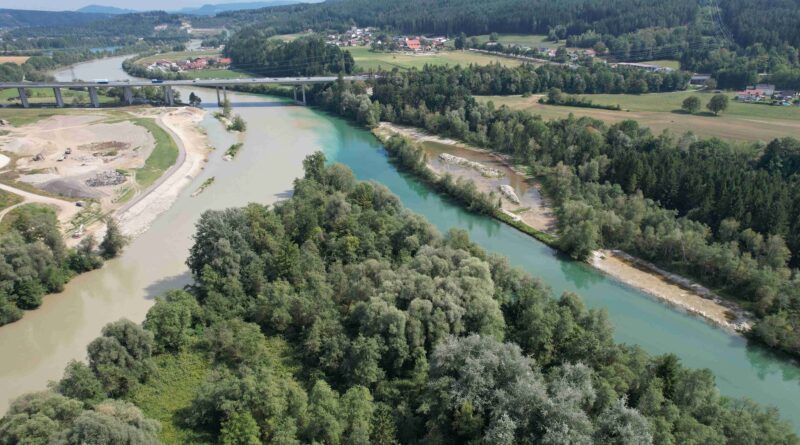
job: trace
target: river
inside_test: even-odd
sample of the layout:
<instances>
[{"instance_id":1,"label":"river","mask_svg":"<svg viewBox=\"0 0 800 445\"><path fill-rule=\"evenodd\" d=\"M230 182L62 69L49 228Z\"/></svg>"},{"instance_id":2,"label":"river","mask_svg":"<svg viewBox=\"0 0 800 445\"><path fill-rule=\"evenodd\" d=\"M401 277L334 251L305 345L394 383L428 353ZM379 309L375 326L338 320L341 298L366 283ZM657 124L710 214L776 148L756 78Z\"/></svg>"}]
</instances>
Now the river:
<instances>
[{"instance_id":1,"label":"river","mask_svg":"<svg viewBox=\"0 0 800 445\"><path fill-rule=\"evenodd\" d=\"M182 193L175 205L157 219L151 229L135 240L119 259L108 262L102 269L75 278L61 294L48 296L40 309L27 313L23 319L0 329L0 401L45 386L47 380L58 378L68 359L85 357L85 345L95 337L105 323L124 317L141 322L154 297L167 288L183 285L189 280L184 263L195 221L204 210L238 206L251 201L270 202L287 195L293 177L301 174L300 160L311 151L323 150L331 161L346 163L360 179L379 181L391 189L408 208L424 216L443 231L454 226L467 230L473 240L486 249L508 257L512 263L539 277L557 293L572 291L579 293L590 307L606 308L614 325L616 341L639 345L652 354L674 352L686 366L712 369L722 394L748 398L776 407L800 432L800 368L757 347L747 346L745 339L714 327L700 319L678 311L638 291L621 284L586 265L568 260L534 239L492 219L468 213L433 193L411 177L398 173L388 162L382 147L371 134L325 114L276 99L229 93L235 111L249 123L240 155L232 162L221 161L222 152L233 140L212 117L203 122L215 147L205 171ZM118 79L127 77L119 68L122 57L76 65L58 76ZM209 176L216 176L216 182L204 193L192 199L188 195ZM196 91L207 105L212 103L212 91ZM180 92L188 98L188 88Z\"/></svg>"}]
</instances>

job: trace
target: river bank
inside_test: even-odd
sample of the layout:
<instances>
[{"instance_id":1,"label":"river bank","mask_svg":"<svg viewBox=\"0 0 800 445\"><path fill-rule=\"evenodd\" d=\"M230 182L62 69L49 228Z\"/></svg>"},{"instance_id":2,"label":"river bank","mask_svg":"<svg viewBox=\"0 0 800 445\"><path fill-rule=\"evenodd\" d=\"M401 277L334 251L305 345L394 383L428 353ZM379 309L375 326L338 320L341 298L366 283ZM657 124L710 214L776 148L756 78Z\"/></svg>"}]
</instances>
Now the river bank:
<instances>
[{"instance_id":1,"label":"river bank","mask_svg":"<svg viewBox=\"0 0 800 445\"><path fill-rule=\"evenodd\" d=\"M468 145L455 140L432 135L415 128L383 122L373 132L381 141L395 134L404 136L419 144L437 144L445 149L433 150L423 145L428 155L428 168L438 175L447 173L471 179L481 192L498 192L498 184L508 183L522 198L515 202L503 196L501 200L501 210L506 217L500 219L524 231L519 225L554 236L556 232L556 223L553 210L544 199L524 200L529 191L520 188L522 183L530 183L541 197L539 184L526 174L506 156ZM649 263L617 250L602 249L595 252L589 261L590 265L620 282L643 292L673 307L700 317L717 326L733 332L741 333L749 330L752 324L751 317L748 313L734 304L723 299L701 285L681 276L667 272ZM434 155L442 152L482 164L507 176L517 175L516 180L504 180L486 175L464 166L452 166L452 162L443 162ZM497 170L499 166L505 170Z\"/></svg>"}]
</instances>

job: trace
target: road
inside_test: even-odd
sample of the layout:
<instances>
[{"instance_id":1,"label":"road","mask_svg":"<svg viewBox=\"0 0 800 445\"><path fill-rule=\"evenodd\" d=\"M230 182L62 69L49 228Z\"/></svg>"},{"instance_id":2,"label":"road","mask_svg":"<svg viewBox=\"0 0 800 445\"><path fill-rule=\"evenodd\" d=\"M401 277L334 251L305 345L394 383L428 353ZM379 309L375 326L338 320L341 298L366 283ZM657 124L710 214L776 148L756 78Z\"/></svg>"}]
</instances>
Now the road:
<instances>
[{"instance_id":1,"label":"road","mask_svg":"<svg viewBox=\"0 0 800 445\"><path fill-rule=\"evenodd\" d=\"M5 88L52 88L123 87L166 86L172 87L179 86L193 86L216 87L255 84L298 85L304 85L334 82L338 80L338 76L322 76L318 77L300 77L266 78L222 79L169 80L160 81L144 80L116 80L61 82L56 81L40 82L10 82L0 83L0 89ZM343 76L342 79L347 81L366 80L372 77L367 75L358 75L356 76Z\"/></svg>"}]
</instances>

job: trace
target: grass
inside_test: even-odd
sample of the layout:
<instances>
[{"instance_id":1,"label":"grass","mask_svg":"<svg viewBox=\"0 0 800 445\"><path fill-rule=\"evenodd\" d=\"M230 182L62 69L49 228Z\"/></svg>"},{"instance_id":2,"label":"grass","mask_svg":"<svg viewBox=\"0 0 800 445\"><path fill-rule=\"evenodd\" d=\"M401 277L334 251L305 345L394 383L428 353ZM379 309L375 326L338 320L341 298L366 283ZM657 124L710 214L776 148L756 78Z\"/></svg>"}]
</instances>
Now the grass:
<instances>
[{"instance_id":1,"label":"grass","mask_svg":"<svg viewBox=\"0 0 800 445\"><path fill-rule=\"evenodd\" d=\"M639 63L655 65L676 70L680 70L680 63L678 60L664 59L660 59L658 60L654 60L638 62Z\"/></svg>"},{"instance_id":2,"label":"grass","mask_svg":"<svg viewBox=\"0 0 800 445\"><path fill-rule=\"evenodd\" d=\"M582 95L597 104L622 106L622 111L603 110L564 106L554 106L539 104L537 95L526 98L519 96L482 96L478 100L493 101L497 106L506 105L514 109L526 110L539 115L546 119L564 118L572 114L578 117L586 116L598 119L610 124L629 119L635 120L657 133L665 130L675 135L681 135L690 131L701 137L717 137L725 140L750 142L761 141L769 141L777 137L796 136L800 133L800 107L786 107L758 105L742 103L731 100L728 109L719 116L714 116L705 110L694 115L686 114L680 110L682 101L693 94L699 96L704 108L711 96L711 93L692 91L635 95L615 94ZM733 93L726 93L733 99Z\"/></svg>"},{"instance_id":3,"label":"grass","mask_svg":"<svg viewBox=\"0 0 800 445\"><path fill-rule=\"evenodd\" d=\"M213 443L213 438L200 432L182 426L179 418L182 411L189 408L197 387L205 382L210 371L210 363L198 353L185 352L175 355L165 354L154 358L156 370L146 383L136 388L130 396L131 401L141 408L146 415L161 422L162 429L159 434L161 441L166 444L188 444Z\"/></svg>"},{"instance_id":4,"label":"grass","mask_svg":"<svg viewBox=\"0 0 800 445\"><path fill-rule=\"evenodd\" d=\"M136 60L136 65L149 65L158 60L178 61L181 60L193 59L199 57L219 57L221 52L215 49L209 50L187 51L161 53Z\"/></svg>"},{"instance_id":5,"label":"grass","mask_svg":"<svg viewBox=\"0 0 800 445\"><path fill-rule=\"evenodd\" d=\"M0 109L0 119L3 119L7 121L12 125L18 127L34 123L42 119L67 112L67 110L47 109L41 109L37 108L27 109L14 108L12 109Z\"/></svg>"},{"instance_id":6,"label":"grass","mask_svg":"<svg viewBox=\"0 0 800 445\"><path fill-rule=\"evenodd\" d=\"M554 49L560 46L564 46L565 41L555 42L549 41L545 35L533 35L511 34L499 34L497 42L506 45L516 44L522 46L527 46L532 48L545 47ZM479 42L485 43L490 41L490 35L485 34L476 36Z\"/></svg>"},{"instance_id":7,"label":"grass","mask_svg":"<svg viewBox=\"0 0 800 445\"><path fill-rule=\"evenodd\" d=\"M142 168L136 170L136 179L138 184L143 188L150 186L170 168L176 161L179 153L177 145L170 135L152 119L146 118L133 118L132 122L145 128L152 134L155 140L155 147Z\"/></svg>"},{"instance_id":8,"label":"grass","mask_svg":"<svg viewBox=\"0 0 800 445\"><path fill-rule=\"evenodd\" d=\"M283 34L274 36L269 39L276 40L280 40L285 42L289 42L297 39L301 37L313 35L313 33L309 33L301 32L303 33Z\"/></svg>"},{"instance_id":9,"label":"grass","mask_svg":"<svg viewBox=\"0 0 800 445\"><path fill-rule=\"evenodd\" d=\"M7 208L17 204L23 201L22 197L18 195L4 190L0 190L0 210L3 210Z\"/></svg>"},{"instance_id":10,"label":"grass","mask_svg":"<svg viewBox=\"0 0 800 445\"><path fill-rule=\"evenodd\" d=\"M487 65L491 63L499 63L506 66L519 66L521 61L514 59L489 55L466 51L444 51L431 55L417 55L402 53L372 52L369 47L347 47L354 59L357 67L365 71L380 68L390 70L395 67L403 69L416 68L421 68L425 65L460 65L465 66L470 64Z\"/></svg>"},{"instance_id":11,"label":"grass","mask_svg":"<svg viewBox=\"0 0 800 445\"><path fill-rule=\"evenodd\" d=\"M185 76L191 79L226 79L249 78L253 76L243 71L224 69L208 69L204 70L192 70L184 72Z\"/></svg>"},{"instance_id":12,"label":"grass","mask_svg":"<svg viewBox=\"0 0 800 445\"><path fill-rule=\"evenodd\" d=\"M33 215L42 214L50 214L51 218L56 219L55 211L51 206L37 203L26 203L10 211L0 222L0 234L8 232L10 230L14 223L21 214L26 213Z\"/></svg>"},{"instance_id":13,"label":"grass","mask_svg":"<svg viewBox=\"0 0 800 445\"><path fill-rule=\"evenodd\" d=\"M55 106L54 91L50 88L28 88L29 94L28 99L31 104L51 104ZM73 91L66 88L61 88L64 103L68 106L72 105L73 98L82 98L84 104L88 104L89 100L88 92L84 91ZM22 104L18 98L18 90L15 88L0 90L0 103L4 104L19 105ZM116 98L106 96L102 94L102 89L98 93L98 99L100 103L111 103L116 101Z\"/></svg>"}]
</instances>

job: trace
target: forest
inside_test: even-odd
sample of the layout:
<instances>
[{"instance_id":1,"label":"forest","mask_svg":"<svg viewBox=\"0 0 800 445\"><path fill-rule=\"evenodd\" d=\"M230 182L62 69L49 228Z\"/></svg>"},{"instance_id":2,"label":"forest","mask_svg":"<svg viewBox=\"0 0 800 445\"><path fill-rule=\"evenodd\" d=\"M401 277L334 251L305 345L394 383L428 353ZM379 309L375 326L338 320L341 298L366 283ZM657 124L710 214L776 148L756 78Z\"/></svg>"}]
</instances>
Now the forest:
<instances>
[{"instance_id":1,"label":"forest","mask_svg":"<svg viewBox=\"0 0 800 445\"><path fill-rule=\"evenodd\" d=\"M61 292L65 284L75 275L102 267L103 259L115 257L121 250L126 241L114 221L109 219L109 229L99 246L93 236L86 236L76 248L68 248L64 243L54 211L47 207L32 205L24 205L6 215L0 227L0 325L11 323L21 318L24 310L34 309L41 305L44 294Z\"/></svg>"},{"instance_id":2,"label":"forest","mask_svg":"<svg viewBox=\"0 0 800 445\"><path fill-rule=\"evenodd\" d=\"M88 364L73 361L49 390L19 397L0 421L0 435L9 443L158 443L160 431L183 443L268 444L565 444L799 444L800 440L774 409L720 396L710 371L683 368L675 355L651 356L636 347L615 344L605 311L587 309L576 294L566 293L555 298L540 281L510 266L505 258L487 254L458 229L443 235L421 217L402 208L398 199L380 184L356 181L348 167L328 164L320 152L304 160L305 176L295 182L293 197L272 207L257 205L204 213L199 222L187 263L197 284L185 290L173 290L158 298L141 327L126 320L110 323L87 348ZM162 424L147 417L147 397L166 384L186 402L154 410ZM166 369L179 369L177 380L162 381ZM181 378L198 382L187 386Z\"/></svg>"},{"instance_id":3,"label":"forest","mask_svg":"<svg viewBox=\"0 0 800 445\"><path fill-rule=\"evenodd\" d=\"M287 42L269 38L273 34L269 31L252 27L245 29L233 35L226 44L224 54L232 59L232 67L262 77L277 77L308 76L324 74L351 74L354 67L354 60L349 52L328 44L320 37L306 37Z\"/></svg>"},{"instance_id":4,"label":"forest","mask_svg":"<svg viewBox=\"0 0 800 445\"><path fill-rule=\"evenodd\" d=\"M317 4L284 6L244 12L230 12L222 14L213 20L234 27L256 26L275 34L292 33L308 29L343 31L353 25L372 26L399 33L457 36L496 33L544 34L553 40L566 39L567 45L596 49L598 53L613 61L638 61L658 59L680 59L682 69L713 74L718 87L725 88L741 88L756 81L758 73L770 73L780 88L794 88L800 81L797 69L800 64L800 36L795 25L799 21L800 0L741 0L716 4L691 0L673 0L655 3L650 0L617 0L613 1L571 0L567 2L506 0L453 2L431 2L419 0L400 3L387 1L344 0ZM513 53L519 49L505 48Z\"/></svg>"},{"instance_id":5,"label":"forest","mask_svg":"<svg viewBox=\"0 0 800 445\"><path fill-rule=\"evenodd\" d=\"M694 279L755 313L758 321L750 333L753 338L769 346L794 355L800 355L800 298L797 227L800 213L798 194L800 142L792 138L776 140L765 146L754 145L748 152L718 140L699 140L690 133L676 140L666 135L654 135L631 120L610 126L589 118L546 121L530 113L476 102L465 86L457 84L450 68L426 67L422 70L397 71L374 80L373 95L368 97L364 84L341 82L327 88L316 87L311 102L369 127L383 121L413 126L512 156L515 162L528 165L531 173L539 177L556 206L559 222L560 248L581 261L598 247L617 248Z\"/></svg>"},{"instance_id":6,"label":"forest","mask_svg":"<svg viewBox=\"0 0 800 445\"><path fill-rule=\"evenodd\" d=\"M6 51L22 50L26 51L47 49L72 51L98 47L135 45L140 42L152 45L168 43L175 45L189 40L189 34L181 27L182 23L179 16L161 11L152 11L133 14L115 15L108 18L81 24L72 22L47 26L31 26L12 29L4 33L3 46Z\"/></svg>"}]
</instances>

